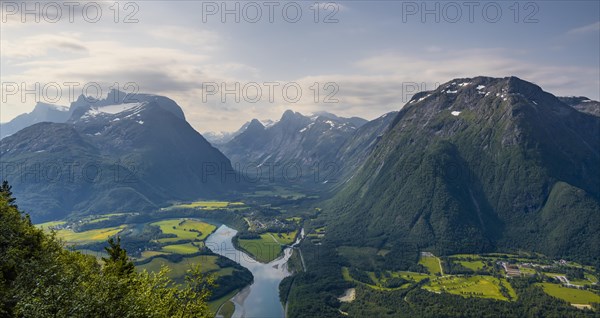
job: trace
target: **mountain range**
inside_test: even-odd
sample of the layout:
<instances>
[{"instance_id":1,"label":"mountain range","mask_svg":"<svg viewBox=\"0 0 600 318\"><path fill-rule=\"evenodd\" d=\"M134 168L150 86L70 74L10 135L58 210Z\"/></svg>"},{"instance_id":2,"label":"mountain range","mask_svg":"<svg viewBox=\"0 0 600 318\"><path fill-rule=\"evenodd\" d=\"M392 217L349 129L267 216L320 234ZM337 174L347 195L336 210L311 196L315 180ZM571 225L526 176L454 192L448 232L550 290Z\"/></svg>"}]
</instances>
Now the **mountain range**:
<instances>
[{"instance_id":1,"label":"mountain range","mask_svg":"<svg viewBox=\"0 0 600 318\"><path fill-rule=\"evenodd\" d=\"M600 118L578 110L581 104L592 105L587 99L562 99L544 91L538 86L515 77L499 78L477 77L456 79L441 85L437 90L418 93L400 111L357 173L328 203L328 241L336 246L371 247L375 251L386 251L371 256L385 267L402 267L398 261L409 251L429 250L441 254L523 249L548 255L598 261L600 229Z\"/></svg>"},{"instance_id":2,"label":"mountain range","mask_svg":"<svg viewBox=\"0 0 600 318\"><path fill-rule=\"evenodd\" d=\"M2 165L2 177L10 180L14 192L20 199L20 206L37 221L60 218L73 213L105 213L113 211L142 211L159 207L173 201L198 199L204 197L219 197L239 186L233 178L223 178L222 171L232 171L230 161L189 125L180 107L172 100L161 96L142 94L136 95L134 100L126 100L126 94L112 90L106 99L91 100L82 96L72 104L68 112L72 115L63 123L39 122L2 139L0 153Z\"/></svg>"}]
</instances>

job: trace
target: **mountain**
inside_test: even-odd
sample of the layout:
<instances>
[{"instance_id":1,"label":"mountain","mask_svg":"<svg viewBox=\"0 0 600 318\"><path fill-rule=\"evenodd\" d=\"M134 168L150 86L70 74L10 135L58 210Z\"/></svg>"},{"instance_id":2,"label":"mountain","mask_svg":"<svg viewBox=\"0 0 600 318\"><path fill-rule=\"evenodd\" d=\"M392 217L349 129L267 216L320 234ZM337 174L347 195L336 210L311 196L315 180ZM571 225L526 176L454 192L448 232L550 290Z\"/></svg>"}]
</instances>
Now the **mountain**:
<instances>
[{"instance_id":1,"label":"mountain","mask_svg":"<svg viewBox=\"0 0 600 318\"><path fill-rule=\"evenodd\" d=\"M13 134L22 129L40 122L49 122L62 123L66 121L70 116L69 108L61 106L39 102L38 102L34 108L30 113L21 114L10 121L9 122L0 124L0 139Z\"/></svg>"},{"instance_id":2,"label":"mountain","mask_svg":"<svg viewBox=\"0 0 600 318\"><path fill-rule=\"evenodd\" d=\"M234 132L206 132L202 134L211 144L216 145L222 145L227 143L237 136L244 132L253 121L249 121L244 124L241 128ZM276 123L276 121L269 120L261 121L255 120L265 127L269 127Z\"/></svg>"},{"instance_id":3,"label":"mountain","mask_svg":"<svg viewBox=\"0 0 600 318\"><path fill-rule=\"evenodd\" d=\"M38 221L60 218L71 213L103 213L115 211L135 211L152 209L172 201L197 199L203 197L218 197L237 187L234 178L228 178L221 172L232 171L231 162L188 124L180 107L173 101L165 97L141 94L136 96L136 101L112 98L122 93L114 92L105 99L94 101L81 97L71 105L72 115L65 123L37 123L1 140L0 159L3 163L2 176L11 182L14 194L20 198L19 205Z\"/></svg>"},{"instance_id":4,"label":"mountain","mask_svg":"<svg viewBox=\"0 0 600 318\"><path fill-rule=\"evenodd\" d=\"M342 118L326 112L317 113L310 116L306 116L288 109L277 122L270 122L266 125L261 121L254 119L242 127L242 132L226 143L218 147L228 156L237 169L242 171L249 170L255 172L257 167L261 169L266 168L260 172L264 182L269 176L269 170L273 169L275 181L288 181L300 179L327 183L326 179L315 179L317 169L325 169L327 165L337 164L337 153L341 146L367 121L359 118Z\"/></svg>"},{"instance_id":5,"label":"mountain","mask_svg":"<svg viewBox=\"0 0 600 318\"><path fill-rule=\"evenodd\" d=\"M586 97L577 97L574 96L570 97L558 97L562 102L570 106L571 106L580 111L597 116L600 116L600 102L592 100Z\"/></svg>"},{"instance_id":6,"label":"mountain","mask_svg":"<svg viewBox=\"0 0 600 318\"><path fill-rule=\"evenodd\" d=\"M442 85L436 90L417 94L401 110L357 173L327 205L328 226L326 240L336 246L370 247L374 251L385 251L371 257L385 267L404 267L403 259L416 257L418 251L429 250L439 254L521 249L540 252L546 255L598 261L600 227L600 118L578 111L538 86L515 77L500 78L479 77L453 80Z\"/></svg>"},{"instance_id":7,"label":"mountain","mask_svg":"<svg viewBox=\"0 0 600 318\"><path fill-rule=\"evenodd\" d=\"M392 123L398 112L389 112L373 120L366 123L358 128L355 133L342 144L337 153L335 162L337 162L340 176L339 180L345 182L349 181L375 148L376 145Z\"/></svg>"}]
</instances>

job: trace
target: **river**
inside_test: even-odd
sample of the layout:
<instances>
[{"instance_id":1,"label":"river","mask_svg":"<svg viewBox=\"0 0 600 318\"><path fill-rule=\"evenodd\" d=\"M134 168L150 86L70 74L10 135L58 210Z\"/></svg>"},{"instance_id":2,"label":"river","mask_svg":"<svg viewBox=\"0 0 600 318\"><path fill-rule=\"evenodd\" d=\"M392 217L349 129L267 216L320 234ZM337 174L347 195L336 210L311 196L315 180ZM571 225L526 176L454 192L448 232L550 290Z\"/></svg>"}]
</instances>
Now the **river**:
<instances>
[{"instance_id":1,"label":"river","mask_svg":"<svg viewBox=\"0 0 600 318\"><path fill-rule=\"evenodd\" d=\"M286 264L292 253L292 248L285 248L282 256L275 260L267 264L260 263L252 258L244 252L236 249L233 245L232 239L237 233L237 231L225 225L221 225L216 231L207 238L205 242L206 246L215 253L228 258L236 262L250 270L254 277L254 282L242 290L231 299L235 306L235 311L233 317L246 318L262 317L267 318L271 317L275 318L284 317L284 309L280 301L279 294L279 285L282 279L290 275ZM294 245L298 243L300 238L305 234L303 230Z\"/></svg>"}]
</instances>

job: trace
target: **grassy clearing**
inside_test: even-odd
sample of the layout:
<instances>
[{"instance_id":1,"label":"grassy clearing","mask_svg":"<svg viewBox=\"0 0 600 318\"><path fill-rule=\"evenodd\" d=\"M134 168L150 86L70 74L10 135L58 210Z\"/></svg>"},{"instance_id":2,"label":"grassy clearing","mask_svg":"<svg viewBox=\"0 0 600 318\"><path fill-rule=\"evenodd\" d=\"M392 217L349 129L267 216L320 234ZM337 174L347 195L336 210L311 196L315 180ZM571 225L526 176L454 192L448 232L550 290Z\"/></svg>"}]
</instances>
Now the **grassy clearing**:
<instances>
[{"instance_id":1,"label":"grassy clearing","mask_svg":"<svg viewBox=\"0 0 600 318\"><path fill-rule=\"evenodd\" d=\"M280 243L275 240L273 236L269 233L265 233L260 235L260 239L239 239L238 241L239 245L253 257L260 262L264 263L268 263L277 258L282 251L282 247Z\"/></svg>"},{"instance_id":2,"label":"grassy clearing","mask_svg":"<svg viewBox=\"0 0 600 318\"><path fill-rule=\"evenodd\" d=\"M369 284L355 280L351 275L347 267L342 267L342 275L344 280L364 285L376 290L385 291L390 291L407 288L411 285L411 283L407 283L401 286L392 288L388 287L384 287L384 281L377 278L374 272L366 272L368 276L374 284ZM387 271L393 277L403 277L407 279L411 280L412 283L415 283L430 276L427 275L407 272L404 273L416 274L423 277L422 278L410 279L409 275L399 274L402 272L393 272Z\"/></svg>"},{"instance_id":3,"label":"grassy clearing","mask_svg":"<svg viewBox=\"0 0 600 318\"><path fill-rule=\"evenodd\" d=\"M52 221L43 223L39 224L36 224L37 227L43 229L48 229L63 225L67 222L64 221Z\"/></svg>"},{"instance_id":4,"label":"grassy clearing","mask_svg":"<svg viewBox=\"0 0 600 318\"><path fill-rule=\"evenodd\" d=\"M465 267L474 271L478 271L483 269L484 263L481 261L457 261L458 263L464 267Z\"/></svg>"},{"instance_id":5,"label":"grassy clearing","mask_svg":"<svg viewBox=\"0 0 600 318\"><path fill-rule=\"evenodd\" d=\"M453 258L459 258L470 259L477 260L482 258L480 255L476 254L457 254L450 256Z\"/></svg>"},{"instance_id":6,"label":"grassy clearing","mask_svg":"<svg viewBox=\"0 0 600 318\"><path fill-rule=\"evenodd\" d=\"M439 260L437 257L421 257L419 261L419 263L427 268L429 272L430 273L434 275L442 272L441 271Z\"/></svg>"},{"instance_id":7,"label":"grassy clearing","mask_svg":"<svg viewBox=\"0 0 600 318\"><path fill-rule=\"evenodd\" d=\"M120 225L122 226L89 230L89 231L78 232L74 232L71 230L62 229L57 231L57 237L63 240L68 244L83 244L104 241L122 231L125 227L125 225Z\"/></svg>"},{"instance_id":8,"label":"grassy clearing","mask_svg":"<svg viewBox=\"0 0 600 318\"><path fill-rule=\"evenodd\" d=\"M274 237L275 241L283 245L288 245L292 244L295 240L297 234L297 230L292 232L284 233L268 233L270 234Z\"/></svg>"},{"instance_id":9,"label":"grassy clearing","mask_svg":"<svg viewBox=\"0 0 600 318\"><path fill-rule=\"evenodd\" d=\"M163 252L177 254L182 254L182 255L195 253L199 251L199 247L194 245L191 243L184 243L186 244L167 245L162 247L161 251Z\"/></svg>"},{"instance_id":10,"label":"grassy clearing","mask_svg":"<svg viewBox=\"0 0 600 318\"><path fill-rule=\"evenodd\" d=\"M401 271L399 272L391 272L392 277L398 277L406 279L415 282L419 282L427 278L431 278L431 276L426 274L413 272Z\"/></svg>"},{"instance_id":11,"label":"grassy clearing","mask_svg":"<svg viewBox=\"0 0 600 318\"><path fill-rule=\"evenodd\" d=\"M598 278L595 276L591 274L587 273L586 274L585 272L584 277L592 283L598 283Z\"/></svg>"},{"instance_id":12,"label":"grassy clearing","mask_svg":"<svg viewBox=\"0 0 600 318\"><path fill-rule=\"evenodd\" d=\"M195 240L202 241L216 229L216 226L200 221L188 219L185 220L181 219L172 219L151 223L151 225L159 227L164 234L173 234L177 236L172 238L163 238L158 240L159 242L164 243L173 242L181 240Z\"/></svg>"},{"instance_id":13,"label":"grassy clearing","mask_svg":"<svg viewBox=\"0 0 600 318\"><path fill-rule=\"evenodd\" d=\"M509 300L500 292L500 284L504 285L509 290L509 294L514 298L516 298L516 294L508 282L503 282L495 277L487 276L471 276L467 277L461 276L447 276L445 277L436 278L423 287L425 289L434 292L446 292L452 294L460 295L466 297L475 297L488 298L500 300Z\"/></svg>"},{"instance_id":14,"label":"grassy clearing","mask_svg":"<svg viewBox=\"0 0 600 318\"><path fill-rule=\"evenodd\" d=\"M181 281L187 271L197 264L200 264L202 272L218 271L221 268L216 264L217 256L209 255L202 255L198 256L185 258L181 261L176 263L161 257L154 258L149 263L137 266L136 265L136 270L141 271L146 270L149 272L159 272L162 266L166 266L170 268L169 277L174 280Z\"/></svg>"},{"instance_id":15,"label":"grassy clearing","mask_svg":"<svg viewBox=\"0 0 600 318\"><path fill-rule=\"evenodd\" d=\"M269 232L261 234L259 239L238 239L239 246L248 252L253 257L257 260L263 263L268 263L277 258L281 253L283 245L289 245L293 243L297 234L297 230L292 232L284 233L277 233Z\"/></svg>"},{"instance_id":16,"label":"grassy clearing","mask_svg":"<svg viewBox=\"0 0 600 318\"><path fill-rule=\"evenodd\" d=\"M173 205L171 208L189 208L194 209L211 210L222 209L231 207L235 207L239 208L245 204L241 202L213 201L195 201L195 202L184 204Z\"/></svg>"},{"instance_id":17,"label":"grassy clearing","mask_svg":"<svg viewBox=\"0 0 600 318\"><path fill-rule=\"evenodd\" d=\"M523 267L519 267L520 272L525 275L532 275L536 274L536 270L532 268Z\"/></svg>"},{"instance_id":18,"label":"grassy clearing","mask_svg":"<svg viewBox=\"0 0 600 318\"><path fill-rule=\"evenodd\" d=\"M344 280L347 281L351 282L355 280L351 277L351 276L347 267L342 267L342 275Z\"/></svg>"},{"instance_id":19,"label":"grassy clearing","mask_svg":"<svg viewBox=\"0 0 600 318\"><path fill-rule=\"evenodd\" d=\"M548 283L540 283L536 285L540 285L548 295L561 299L573 304L583 304L600 303L600 296L590 291L564 287L558 284Z\"/></svg>"}]
</instances>

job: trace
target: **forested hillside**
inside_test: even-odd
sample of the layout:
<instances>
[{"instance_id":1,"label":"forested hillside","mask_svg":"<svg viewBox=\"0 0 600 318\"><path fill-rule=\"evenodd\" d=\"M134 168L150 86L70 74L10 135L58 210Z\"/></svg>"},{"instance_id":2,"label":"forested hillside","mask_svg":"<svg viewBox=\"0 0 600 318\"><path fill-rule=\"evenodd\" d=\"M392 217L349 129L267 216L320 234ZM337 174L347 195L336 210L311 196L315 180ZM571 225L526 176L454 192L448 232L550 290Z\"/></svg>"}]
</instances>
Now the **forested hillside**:
<instances>
[{"instance_id":1,"label":"forested hillside","mask_svg":"<svg viewBox=\"0 0 600 318\"><path fill-rule=\"evenodd\" d=\"M213 317L206 303L209 294L208 289L212 284L212 280L202 276L198 270L190 271L185 285L178 289L168 277L166 268L159 273L153 274L135 272L133 264L120 246L119 240L110 240L107 250L109 257L103 259L101 265L94 257L67 250L53 235L48 235L32 225L29 216L19 211L9 185L5 182L0 190L0 317L7 317L141 317Z\"/></svg>"}]
</instances>

